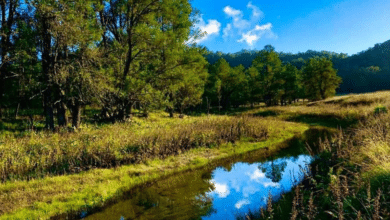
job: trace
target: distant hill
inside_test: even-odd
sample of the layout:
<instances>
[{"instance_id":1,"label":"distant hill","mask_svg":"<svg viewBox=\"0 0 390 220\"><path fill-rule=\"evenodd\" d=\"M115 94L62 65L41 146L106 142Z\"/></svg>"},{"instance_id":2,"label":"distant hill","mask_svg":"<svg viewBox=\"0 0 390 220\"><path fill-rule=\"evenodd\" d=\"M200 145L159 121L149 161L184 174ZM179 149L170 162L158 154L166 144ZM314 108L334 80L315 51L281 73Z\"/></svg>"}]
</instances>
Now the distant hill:
<instances>
[{"instance_id":1,"label":"distant hill","mask_svg":"<svg viewBox=\"0 0 390 220\"><path fill-rule=\"evenodd\" d=\"M390 40L383 43L377 44L373 47L359 53L355 55L349 56L343 53L338 53L326 51L317 51L309 50L305 52L296 54L279 52L279 55L281 60L286 63L288 62L296 66L300 69L304 64L304 60L317 56L324 56L329 58L333 61L335 68L339 70L338 75L342 77L343 82L338 90L338 93L356 93L371 92L381 90L390 90ZM243 50L234 54L229 53L227 54L219 52L210 52L206 57L210 64L215 63L218 59L223 58L229 62L231 66L237 66L241 64L247 68L251 66L252 60L256 57L259 52L258 50Z\"/></svg>"},{"instance_id":2,"label":"distant hill","mask_svg":"<svg viewBox=\"0 0 390 220\"><path fill-rule=\"evenodd\" d=\"M343 79L343 83L338 92L347 93L351 92L356 93L369 92L381 90L390 90L390 40L383 43L374 45L374 47L347 58L338 63L335 63L335 67L339 70L339 74Z\"/></svg>"}]
</instances>

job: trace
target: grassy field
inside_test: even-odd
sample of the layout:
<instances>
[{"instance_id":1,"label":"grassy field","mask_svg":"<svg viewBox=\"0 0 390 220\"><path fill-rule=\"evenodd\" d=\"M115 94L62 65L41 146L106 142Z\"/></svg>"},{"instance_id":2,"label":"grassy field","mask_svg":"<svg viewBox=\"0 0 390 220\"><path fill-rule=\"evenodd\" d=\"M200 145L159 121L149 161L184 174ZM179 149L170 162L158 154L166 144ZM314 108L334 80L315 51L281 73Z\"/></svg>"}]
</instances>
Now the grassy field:
<instances>
[{"instance_id":1,"label":"grassy field","mask_svg":"<svg viewBox=\"0 0 390 220\"><path fill-rule=\"evenodd\" d=\"M311 165L312 176L308 178L292 192L285 194L281 200L274 204L270 203L265 209L250 214L244 219L384 219L390 219L390 147L390 116L387 112L390 107L390 92L377 92L368 94L342 96L298 107L275 107L271 110L279 113L275 117L283 118L294 121L306 121L314 118L325 119L319 123L334 127L338 121L342 131L331 140L324 140L319 148L321 151L320 158ZM304 117L292 117L297 115L304 115ZM335 119L327 122L328 117ZM272 111L267 109L258 112Z\"/></svg>"},{"instance_id":2,"label":"grassy field","mask_svg":"<svg viewBox=\"0 0 390 220\"><path fill-rule=\"evenodd\" d=\"M322 101L289 106L261 107L233 112L231 116L225 115L193 116L182 119L170 118L164 113L154 113L148 119L135 117L132 122L101 125L85 122L81 130L72 132L65 130L55 133L24 131L20 127L26 123L15 124L3 121L0 137L0 219L45 219L63 214L94 209L118 198L133 188L172 174L204 166L214 160L224 158L258 149L267 147L269 153L283 147L282 143L297 134L302 134L312 126L320 126L341 130L331 141L324 141L312 151L320 151L321 159L313 163L313 177L307 180L293 192L286 194L282 200L262 212L265 218L284 218L299 219L330 218L347 219L352 218L375 219L379 216L389 216L388 205L390 197L387 193L388 181L390 174L390 139L388 135L390 118L386 111L390 106L390 92L379 92L370 94L339 96ZM250 218L263 218L254 214Z\"/></svg>"},{"instance_id":3,"label":"grassy field","mask_svg":"<svg viewBox=\"0 0 390 220\"><path fill-rule=\"evenodd\" d=\"M182 119L172 119L161 113L153 115L147 119L134 118L132 122L97 126L86 123L80 131L72 132L64 131L57 133L35 132L6 132L2 134L0 161L0 175L2 182L0 186L0 219L33 219L40 218L45 219L54 216L93 208L113 200L132 188L174 173L204 166L213 160L227 157L266 147L271 152L280 148L279 144L295 135L304 133L309 127L305 124L286 122L276 119L266 119L258 117L244 116L211 116L189 117Z\"/></svg>"}]
</instances>

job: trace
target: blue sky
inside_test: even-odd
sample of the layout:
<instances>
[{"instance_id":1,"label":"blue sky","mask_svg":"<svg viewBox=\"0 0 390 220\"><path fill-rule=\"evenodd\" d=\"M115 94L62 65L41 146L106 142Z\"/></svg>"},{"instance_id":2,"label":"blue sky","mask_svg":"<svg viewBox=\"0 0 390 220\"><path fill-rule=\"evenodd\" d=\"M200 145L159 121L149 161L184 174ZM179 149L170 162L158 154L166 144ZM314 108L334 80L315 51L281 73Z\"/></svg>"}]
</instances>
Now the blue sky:
<instances>
[{"instance_id":1,"label":"blue sky","mask_svg":"<svg viewBox=\"0 0 390 220\"><path fill-rule=\"evenodd\" d=\"M261 49L268 44L272 45L279 51L296 53L310 50L323 50L347 53L351 55L390 39L390 0L276 0L192 0L191 5L201 11L199 21L195 26L207 34L204 38L196 40L198 44L206 46L209 50L233 53L245 49Z\"/></svg>"}]
</instances>

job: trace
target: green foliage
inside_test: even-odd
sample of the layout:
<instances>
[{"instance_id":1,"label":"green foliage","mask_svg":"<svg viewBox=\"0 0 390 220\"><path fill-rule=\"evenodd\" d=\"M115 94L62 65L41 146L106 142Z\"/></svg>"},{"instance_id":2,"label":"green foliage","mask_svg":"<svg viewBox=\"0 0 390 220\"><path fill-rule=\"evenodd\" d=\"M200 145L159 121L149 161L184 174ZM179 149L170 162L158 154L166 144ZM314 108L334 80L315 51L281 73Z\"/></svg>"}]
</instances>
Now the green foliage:
<instances>
[{"instance_id":1,"label":"green foliage","mask_svg":"<svg viewBox=\"0 0 390 220\"><path fill-rule=\"evenodd\" d=\"M305 89L305 93L307 97L311 100L319 100L334 96L336 92L336 88L338 88L341 82L341 78L335 74L338 72L333 67L332 61L326 58L322 58L316 57L317 58L312 58L307 61L303 69L302 81Z\"/></svg>"},{"instance_id":2,"label":"green foliage","mask_svg":"<svg viewBox=\"0 0 390 220\"><path fill-rule=\"evenodd\" d=\"M388 112L386 107L382 105L379 105L375 107L374 112L375 115L384 114L386 114Z\"/></svg>"},{"instance_id":3,"label":"green foliage","mask_svg":"<svg viewBox=\"0 0 390 220\"><path fill-rule=\"evenodd\" d=\"M266 48L252 61L252 66L258 73L258 80L260 83L261 90L259 91L260 95L264 101L268 105L273 105L281 97L282 93L281 87L285 81L282 80L282 76L283 68L282 63L277 53L271 48Z\"/></svg>"}]
</instances>

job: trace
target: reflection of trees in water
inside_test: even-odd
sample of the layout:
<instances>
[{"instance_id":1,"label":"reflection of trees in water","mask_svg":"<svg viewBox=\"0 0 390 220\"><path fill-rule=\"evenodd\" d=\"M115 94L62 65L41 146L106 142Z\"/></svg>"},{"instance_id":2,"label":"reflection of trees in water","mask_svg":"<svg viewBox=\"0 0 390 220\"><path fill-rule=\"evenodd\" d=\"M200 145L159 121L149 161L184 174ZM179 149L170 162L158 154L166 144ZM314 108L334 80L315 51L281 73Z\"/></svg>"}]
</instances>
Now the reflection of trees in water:
<instances>
[{"instance_id":1,"label":"reflection of trees in water","mask_svg":"<svg viewBox=\"0 0 390 220\"><path fill-rule=\"evenodd\" d=\"M131 201L142 210L141 212L143 217L157 219L198 219L202 216L208 216L216 212L213 208L213 201L208 192L213 186L210 182L211 175L208 173L196 172L196 174L190 173L193 175L179 175L159 182L157 186L155 185L136 194Z\"/></svg>"},{"instance_id":2,"label":"reflection of trees in water","mask_svg":"<svg viewBox=\"0 0 390 220\"><path fill-rule=\"evenodd\" d=\"M281 181L283 173L287 165L287 164L286 160L273 160L259 165L259 169L264 173L266 177L272 180L272 182L276 183L280 181Z\"/></svg>"},{"instance_id":3,"label":"reflection of trees in water","mask_svg":"<svg viewBox=\"0 0 390 220\"><path fill-rule=\"evenodd\" d=\"M208 192L214 186L210 183L211 175L209 171L200 170L187 173L177 174L165 179L160 180L156 183L149 187L137 190L131 193L129 199L119 202L114 205L108 207L103 211L87 217L87 219L173 219L199 219L203 216L207 216L217 212L213 208L213 201Z\"/></svg>"}]
</instances>

